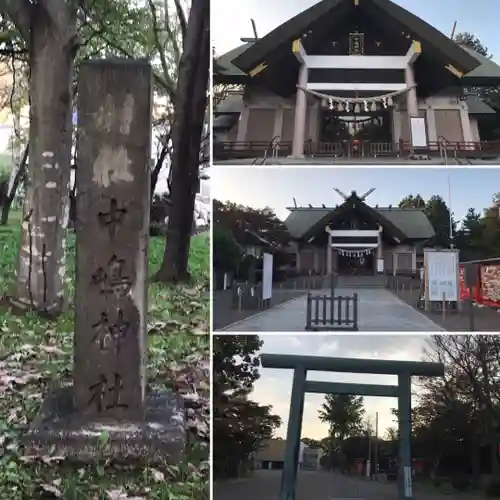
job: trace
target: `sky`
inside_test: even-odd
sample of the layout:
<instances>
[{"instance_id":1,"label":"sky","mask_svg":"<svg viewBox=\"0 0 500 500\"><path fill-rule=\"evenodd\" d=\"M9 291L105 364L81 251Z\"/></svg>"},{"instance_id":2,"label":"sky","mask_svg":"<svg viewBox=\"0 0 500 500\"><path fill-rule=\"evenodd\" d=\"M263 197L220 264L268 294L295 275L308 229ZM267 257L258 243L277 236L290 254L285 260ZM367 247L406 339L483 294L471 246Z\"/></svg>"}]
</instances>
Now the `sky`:
<instances>
[{"instance_id":1,"label":"sky","mask_svg":"<svg viewBox=\"0 0 500 500\"><path fill-rule=\"evenodd\" d=\"M429 349L430 337L413 335L331 335L284 335L260 335L264 343L260 353L296 354L318 356L419 361L424 359L423 349ZM292 382L293 370L284 370L260 368L260 378L254 385L253 400L265 405L272 405L274 413L282 417L282 425L274 434L285 439L287 426ZM324 400L324 394L306 394L302 430L302 438L320 439L328 435L328 425L320 422L318 412ZM397 408L397 400L393 398L365 397L365 421L369 420L374 429L377 411L379 422L379 436L383 438L387 427L398 427L391 413L391 408ZM338 382L346 382L391 385L397 384L397 376L389 375L354 374L344 373L308 372L307 380ZM415 392L419 389L413 382L412 387L412 403L416 404Z\"/></svg>"},{"instance_id":2,"label":"sky","mask_svg":"<svg viewBox=\"0 0 500 500\"><path fill-rule=\"evenodd\" d=\"M294 196L298 206L312 205L320 208L322 204L332 207L343 202L342 198L333 190L334 186L346 194L356 191L360 196L372 188L377 189L365 199L368 205L381 207L397 206L402 198L410 194L419 194L426 200L434 194L440 194L449 205L449 190L451 194L451 206L456 220L462 220L470 206L480 212L491 205L493 194L500 191L500 168L469 168L455 169L403 168L392 169L376 168L368 168L268 167L234 167L219 166L212 168L211 183L213 197L223 202L229 201L255 208L271 207L283 221L289 213L285 208L293 206Z\"/></svg>"},{"instance_id":3,"label":"sky","mask_svg":"<svg viewBox=\"0 0 500 500\"><path fill-rule=\"evenodd\" d=\"M318 2L314 0L241 0L237 2L229 2L225 0L211 0L211 29L213 44L217 55L221 55L241 44L240 37L252 37L253 33L250 19L254 19L256 23L258 36L262 37L282 23ZM497 34L500 14L500 0L477 0L473 2L469 0L392 0L424 20L444 33L450 36L454 20L458 22L456 32L471 32L480 38L481 42L486 46L496 62L500 64L500 38Z\"/></svg>"}]
</instances>

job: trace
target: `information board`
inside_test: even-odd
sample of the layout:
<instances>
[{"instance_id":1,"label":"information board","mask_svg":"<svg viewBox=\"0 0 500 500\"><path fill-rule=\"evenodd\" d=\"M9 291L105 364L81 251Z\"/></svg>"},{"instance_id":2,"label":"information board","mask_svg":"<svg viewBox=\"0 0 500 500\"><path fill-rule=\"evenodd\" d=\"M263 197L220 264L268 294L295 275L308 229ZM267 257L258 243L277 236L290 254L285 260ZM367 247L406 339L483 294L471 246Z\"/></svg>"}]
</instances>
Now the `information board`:
<instances>
[{"instance_id":1,"label":"information board","mask_svg":"<svg viewBox=\"0 0 500 500\"><path fill-rule=\"evenodd\" d=\"M429 251L425 252L426 258L426 276L428 295L428 301L442 301L443 299L447 301L459 301L459 291L458 252L450 251Z\"/></svg>"},{"instance_id":2,"label":"information board","mask_svg":"<svg viewBox=\"0 0 500 500\"><path fill-rule=\"evenodd\" d=\"M263 269L262 292L262 299L264 300L271 299L272 295L273 281L273 255L268 253L263 253Z\"/></svg>"}]
</instances>

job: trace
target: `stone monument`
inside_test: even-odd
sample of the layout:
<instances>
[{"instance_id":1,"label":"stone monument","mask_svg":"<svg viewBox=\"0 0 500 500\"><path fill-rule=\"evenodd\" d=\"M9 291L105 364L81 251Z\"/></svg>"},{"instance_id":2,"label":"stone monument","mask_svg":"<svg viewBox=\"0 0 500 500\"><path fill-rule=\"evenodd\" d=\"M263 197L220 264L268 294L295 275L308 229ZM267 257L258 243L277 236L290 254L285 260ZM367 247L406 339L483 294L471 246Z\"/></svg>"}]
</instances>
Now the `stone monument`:
<instances>
[{"instance_id":1,"label":"stone monument","mask_svg":"<svg viewBox=\"0 0 500 500\"><path fill-rule=\"evenodd\" d=\"M100 60L83 63L80 70L78 103L77 190L75 317L73 385L53 392L44 402L26 437L26 453L46 454L50 451L80 461L94 460L98 454L122 461L141 458L149 462L178 461L184 451L185 437L185 414L181 398L168 392L148 390L146 378L147 324L147 266L150 202L150 178L149 163L151 147L152 73L148 62L129 60ZM108 439L103 447L102 432Z\"/></svg>"}]
</instances>

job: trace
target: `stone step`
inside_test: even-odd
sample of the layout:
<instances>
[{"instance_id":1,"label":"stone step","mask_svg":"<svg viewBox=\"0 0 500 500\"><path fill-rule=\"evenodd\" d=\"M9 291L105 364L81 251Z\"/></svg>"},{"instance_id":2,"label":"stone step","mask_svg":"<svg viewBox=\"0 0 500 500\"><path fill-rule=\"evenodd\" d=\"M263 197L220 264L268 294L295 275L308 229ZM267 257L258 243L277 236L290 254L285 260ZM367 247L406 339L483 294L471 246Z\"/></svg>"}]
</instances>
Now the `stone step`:
<instances>
[{"instance_id":1,"label":"stone step","mask_svg":"<svg viewBox=\"0 0 500 500\"><path fill-rule=\"evenodd\" d=\"M337 287L346 288L385 288L385 276L342 276L338 276Z\"/></svg>"}]
</instances>

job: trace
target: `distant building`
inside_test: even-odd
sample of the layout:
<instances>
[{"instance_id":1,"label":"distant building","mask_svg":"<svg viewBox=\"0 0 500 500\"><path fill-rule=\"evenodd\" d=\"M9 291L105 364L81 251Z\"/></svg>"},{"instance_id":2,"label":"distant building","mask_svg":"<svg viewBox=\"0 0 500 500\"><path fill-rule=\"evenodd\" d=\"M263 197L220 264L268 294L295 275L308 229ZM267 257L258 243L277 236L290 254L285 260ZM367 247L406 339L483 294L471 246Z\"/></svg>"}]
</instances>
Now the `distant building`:
<instances>
[{"instance_id":1,"label":"distant building","mask_svg":"<svg viewBox=\"0 0 500 500\"><path fill-rule=\"evenodd\" d=\"M292 247L295 254L295 270L301 274L383 274L405 274L414 273L422 266L424 244L436 234L425 212L419 209L403 209L396 207L372 207L366 203L365 198L352 191L350 195L345 195L344 203L333 207L289 207L290 214L284 223L293 239Z\"/></svg>"},{"instance_id":2,"label":"distant building","mask_svg":"<svg viewBox=\"0 0 500 500\"><path fill-rule=\"evenodd\" d=\"M254 454L255 468L259 469L278 470L283 469L284 465L286 445L286 440L280 439L271 439L263 444L259 450ZM319 469L320 465L320 460L323 454L322 449L311 448L301 441L300 446L298 463L300 469L305 469L312 470Z\"/></svg>"}]
</instances>

